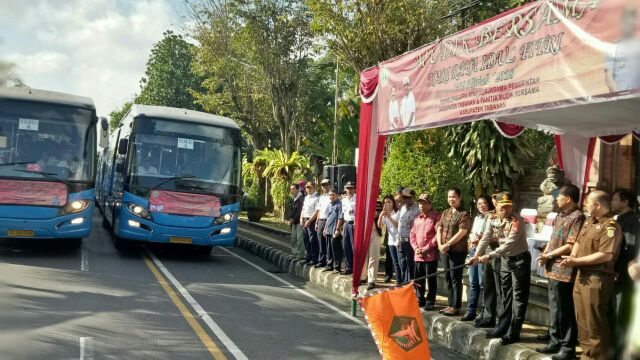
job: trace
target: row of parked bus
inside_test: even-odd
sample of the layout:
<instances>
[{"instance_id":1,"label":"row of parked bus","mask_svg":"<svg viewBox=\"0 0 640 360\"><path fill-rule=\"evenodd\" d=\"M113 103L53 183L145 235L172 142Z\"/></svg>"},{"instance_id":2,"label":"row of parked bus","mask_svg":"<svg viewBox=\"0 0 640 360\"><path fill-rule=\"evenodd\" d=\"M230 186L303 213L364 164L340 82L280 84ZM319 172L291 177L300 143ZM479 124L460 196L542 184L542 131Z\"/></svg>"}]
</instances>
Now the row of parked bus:
<instances>
[{"instance_id":1,"label":"row of parked bus","mask_svg":"<svg viewBox=\"0 0 640 360\"><path fill-rule=\"evenodd\" d=\"M129 240L153 242L190 244L208 254L212 246L231 246L235 241L241 190L241 138L239 126L231 119L196 111L156 106L134 105L116 128L110 129L106 118L98 119L92 99L67 94L16 87L0 89L0 238L74 239L78 243L91 233L94 206L102 213L103 225L113 230L116 248Z\"/></svg>"}]
</instances>

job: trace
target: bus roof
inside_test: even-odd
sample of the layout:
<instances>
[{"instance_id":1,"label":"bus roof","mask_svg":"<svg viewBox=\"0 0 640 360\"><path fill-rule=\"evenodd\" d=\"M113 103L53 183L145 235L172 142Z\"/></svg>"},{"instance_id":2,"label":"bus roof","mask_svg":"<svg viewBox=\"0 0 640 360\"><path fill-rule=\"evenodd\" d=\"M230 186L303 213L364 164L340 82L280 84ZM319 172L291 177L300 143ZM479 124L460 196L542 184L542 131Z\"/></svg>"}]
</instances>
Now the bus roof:
<instances>
[{"instance_id":1,"label":"bus roof","mask_svg":"<svg viewBox=\"0 0 640 360\"><path fill-rule=\"evenodd\" d=\"M135 117L140 116L154 118L160 118L174 120L195 122L200 123L235 129L240 129L238 125L232 119L212 114L185 109L159 106L134 104L130 111L130 115L135 118Z\"/></svg>"},{"instance_id":2,"label":"bus roof","mask_svg":"<svg viewBox=\"0 0 640 360\"><path fill-rule=\"evenodd\" d=\"M5 99L29 101L50 103L89 108L95 110L95 104L91 98L57 92L35 89L24 87L0 87L0 99Z\"/></svg>"}]
</instances>

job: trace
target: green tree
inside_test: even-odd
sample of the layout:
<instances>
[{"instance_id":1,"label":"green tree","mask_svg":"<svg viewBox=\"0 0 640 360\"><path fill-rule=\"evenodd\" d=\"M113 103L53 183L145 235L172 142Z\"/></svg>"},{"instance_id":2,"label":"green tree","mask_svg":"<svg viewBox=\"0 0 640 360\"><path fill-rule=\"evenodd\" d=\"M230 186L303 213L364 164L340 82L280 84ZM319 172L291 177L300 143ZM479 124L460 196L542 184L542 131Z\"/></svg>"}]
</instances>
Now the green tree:
<instances>
[{"instance_id":1,"label":"green tree","mask_svg":"<svg viewBox=\"0 0 640 360\"><path fill-rule=\"evenodd\" d=\"M330 49L345 63L352 69L357 72L415 48L431 42L450 31L452 26L440 19L450 10L448 1L400 0L389 1L369 0L335 1L330 0L306 0L313 15L312 28L325 38Z\"/></svg>"},{"instance_id":2,"label":"green tree","mask_svg":"<svg viewBox=\"0 0 640 360\"><path fill-rule=\"evenodd\" d=\"M112 131L118 127L124 117L129 111L133 105L133 101L127 101L118 109L112 111L109 116L110 120L110 130Z\"/></svg>"},{"instance_id":3,"label":"green tree","mask_svg":"<svg viewBox=\"0 0 640 360\"><path fill-rule=\"evenodd\" d=\"M248 46L245 50L248 55L249 63L256 65L266 78L270 95L273 115L279 130L280 140L280 146L286 154L291 154L293 149L292 142L296 128L301 120L299 101L305 78L305 73L309 63L313 35L309 27L310 17L304 2L299 0L270 0L266 1L260 0L247 1L239 1L238 14L241 19L243 36Z\"/></svg>"},{"instance_id":4,"label":"green tree","mask_svg":"<svg viewBox=\"0 0 640 360\"><path fill-rule=\"evenodd\" d=\"M246 49L250 46L244 35L240 19L237 14L237 1L210 1L205 3L191 1L188 6L193 25L191 35L200 45L195 49L193 67L197 74L204 78L201 90L192 92L196 101L207 111L230 117L236 121L249 139L254 149L261 149L270 145L276 146L277 142L269 140L278 138L277 128L273 115L267 80L258 66L249 64Z\"/></svg>"},{"instance_id":5,"label":"green tree","mask_svg":"<svg viewBox=\"0 0 640 360\"><path fill-rule=\"evenodd\" d=\"M288 156L282 149L275 150L263 149L257 155L252 168L254 171L258 171L257 176L265 178L269 180L271 187L270 192L272 197L276 212L283 216L286 202L289 196L289 186L295 178L300 176L310 169L310 164L308 158L295 152Z\"/></svg>"},{"instance_id":6,"label":"green tree","mask_svg":"<svg viewBox=\"0 0 640 360\"><path fill-rule=\"evenodd\" d=\"M432 196L435 210L443 210L448 207L446 195L449 188L456 187L461 189L468 208L471 203L471 196L470 187L464 178L463 170L447 157L447 153L443 149L446 129L431 129L429 130L412 132L400 134L390 139L389 154L382 171L381 184L382 194L393 194L398 186L410 187L415 190L417 194L426 193Z\"/></svg>"},{"instance_id":7,"label":"green tree","mask_svg":"<svg viewBox=\"0 0 640 360\"><path fill-rule=\"evenodd\" d=\"M140 94L136 99L136 103L198 110L202 108L195 102L191 91L197 91L201 89L202 78L196 75L192 70L193 50L194 46L185 41L181 35L174 34L171 30L163 33L164 38L154 45L145 71L145 76L140 80L141 90Z\"/></svg>"},{"instance_id":8,"label":"green tree","mask_svg":"<svg viewBox=\"0 0 640 360\"><path fill-rule=\"evenodd\" d=\"M446 135L446 144L451 150L449 155L456 165L463 169L466 181L472 185L475 195L491 193L495 190L512 190L514 180L524 174L524 170L518 160L516 154L521 153L529 157L533 156L525 138L510 139L503 136L496 130L492 122L484 120L447 128Z\"/></svg>"}]
</instances>

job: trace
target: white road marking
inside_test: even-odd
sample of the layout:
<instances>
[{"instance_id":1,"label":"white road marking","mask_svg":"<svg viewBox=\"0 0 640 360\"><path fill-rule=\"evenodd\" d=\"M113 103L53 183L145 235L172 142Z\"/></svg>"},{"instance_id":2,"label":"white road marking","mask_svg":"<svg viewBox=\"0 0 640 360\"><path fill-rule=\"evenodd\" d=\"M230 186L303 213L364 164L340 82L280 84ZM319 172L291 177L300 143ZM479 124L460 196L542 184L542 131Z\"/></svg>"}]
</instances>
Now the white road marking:
<instances>
[{"instance_id":1,"label":"white road marking","mask_svg":"<svg viewBox=\"0 0 640 360\"><path fill-rule=\"evenodd\" d=\"M341 310L335 306L321 299L320 299L306 291L301 289L277 276L267 271L261 267L257 265L229 250L225 248L219 248L222 250L230 254L240 260L253 267L268 276L276 280L290 288L305 296L330 309L346 318L363 327L368 328L367 324L357 318L346 312Z\"/></svg>"},{"instance_id":2,"label":"white road marking","mask_svg":"<svg viewBox=\"0 0 640 360\"><path fill-rule=\"evenodd\" d=\"M199 318L201 318L203 321L215 335L224 345L231 354L238 360L248 360L247 356L243 353L218 325L201 306L169 271L155 255L144 246L144 250L158 268L171 283L184 299L193 309Z\"/></svg>"},{"instance_id":3,"label":"white road marking","mask_svg":"<svg viewBox=\"0 0 640 360\"><path fill-rule=\"evenodd\" d=\"M93 338L91 337L80 337L80 360L93 360L94 358L93 347Z\"/></svg>"},{"instance_id":4,"label":"white road marking","mask_svg":"<svg viewBox=\"0 0 640 360\"><path fill-rule=\"evenodd\" d=\"M85 272L89 271L89 254L87 249L83 248L81 251L81 271Z\"/></svg>"}]
</instances>

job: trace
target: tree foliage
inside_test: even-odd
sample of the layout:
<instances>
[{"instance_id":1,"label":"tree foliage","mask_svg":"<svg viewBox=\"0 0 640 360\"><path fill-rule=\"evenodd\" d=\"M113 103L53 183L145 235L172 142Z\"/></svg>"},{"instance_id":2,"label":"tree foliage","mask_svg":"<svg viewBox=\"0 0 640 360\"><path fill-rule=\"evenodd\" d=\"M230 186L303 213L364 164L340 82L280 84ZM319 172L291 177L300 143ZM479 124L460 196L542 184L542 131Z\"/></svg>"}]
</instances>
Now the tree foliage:
<instances>
[{"instance_id":1,"label":"tree foliage","mask_svg":"<svg viewBox=\"0 0 640 360\"><path fill-rule=\"evenodd\" d=\"M25 85L21 78L17 73L15 64L7 62L0 60L0 86L25 86Z\"/></svg>"},{"instance_id":2,"label":"tree foliage","mask_svg":"<svg viewBox=\"0 0 640 360\"><path fill-rule=\"evenodd\" d=\"M193 50L194 46L185 41L181 35L174 34L171 30L163 33L164 38L154 45L145 71L145 76L140 80L141 91L136 100L137 103L198 110L202 108L195 102L191 91L199 91L202 79L193 72L192 68Z\"/></svg>"},{"instance_id":3,"label":"tree foliage","mask_svg":"<svg viewBox=\"0 0 640 360\"><path fill-rule=\"evenodd\" d=\"M495 190L512 190L513 181L525 173L516 155L520 153L529 157L533 155L525 138L509 139L500 134L491 121L476 121L471 123L447 128L446 133L447 144L451 149L449 156L464 172L466 181L471 184L476 195L491 193Z\"/></svg>"},{"instance_id":4,"label":"tree foliage","mask_svg":"<svg viewBox=\"0 0 640 360\"><path fill-rule=\"evenodd\" d=\"M397 135L390 139L390 151L382 172L381 185L382 194L394 194L398 186L410 187L415 190L417 194L426 193L432 196L435 210L443 210L447 208L447 190L452 187L461 188L467 206L471 203L470 185L465 181L463 170L447 157L445 149L445 129L431 129L431 130L410 132Z\"/></svg>"},{"instance_id":5,"label":"tree foliage","mask_svg":"<svg viewBox=\"0 0 640 360\"><path fill-rule=\"evenodd\" d=\"M195 49L194 70L204 78L202 90L194 93L196 100L208 111L234 119L249 138L254 149L261 149L270 145L270 140L277 138L278 134L273 116L267 81L262 71L255 65L249 64L247 53L248 44L244 35L240 19L237 15L238 5L236 1L212 1L203 2L189 2L190 16L194 24L191 30L191 36L201 45ZM272 141L273 146L278 145Z\"/></svg>"},{"instance_id":6,"label":"tree foliage","mask_svg":"<svg viewBox=\"0 0 640 360\"><path fill-rule=\"evenodd\" d=\"M110 127L111 131L112 131L117 128L122 121L124 117L129 111L133 105L133 101L126 101L121 107L117 109L112 111L109 116L110 120Z\"/></svg>"},{"instance_id":7,"label":"tree foliage","mask_svg":"<svg viewBox=\"0 0 640 360\"><path fill-rule=\"evenodd\" d=\"M448 10L447 1L400 0L388 1L368 0L334 1L330 0L306 0L313 14L313 29L324 36L330 49L339 56L340 60L357 72L410 50L431 42L450 31L451 26L441 20Z\"/></svg>"}]
</instances>

